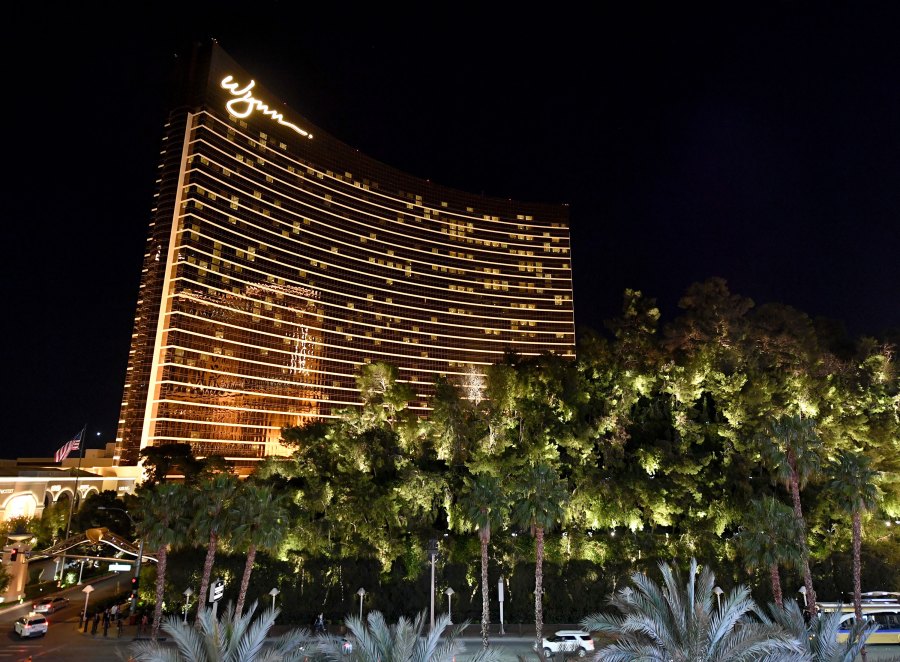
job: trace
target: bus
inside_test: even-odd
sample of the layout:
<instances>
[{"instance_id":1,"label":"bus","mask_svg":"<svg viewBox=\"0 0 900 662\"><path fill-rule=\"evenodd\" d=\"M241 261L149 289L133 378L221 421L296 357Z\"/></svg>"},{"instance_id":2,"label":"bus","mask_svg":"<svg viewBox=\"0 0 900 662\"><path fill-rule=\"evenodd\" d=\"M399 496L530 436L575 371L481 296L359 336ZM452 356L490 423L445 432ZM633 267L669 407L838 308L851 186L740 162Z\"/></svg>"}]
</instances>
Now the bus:
<instances>
[{"instance_id":1,"label":"bus","mask_svg":"<svg viewBox=\"0 0 900 662\"><path fill-rule=\"evenodd\" d=\"M862 593L861 610L864 621L873 621L878 624L879 628L868 637L867 644L883 644L900 645L900 593L881 591ZM820 611L828 613L838 611L842 613L840 629L838 631L838 642L846 641L855 620L855 610L851 599L850 603L832 602L817 602Z\"/></svg>"}]
</instances>

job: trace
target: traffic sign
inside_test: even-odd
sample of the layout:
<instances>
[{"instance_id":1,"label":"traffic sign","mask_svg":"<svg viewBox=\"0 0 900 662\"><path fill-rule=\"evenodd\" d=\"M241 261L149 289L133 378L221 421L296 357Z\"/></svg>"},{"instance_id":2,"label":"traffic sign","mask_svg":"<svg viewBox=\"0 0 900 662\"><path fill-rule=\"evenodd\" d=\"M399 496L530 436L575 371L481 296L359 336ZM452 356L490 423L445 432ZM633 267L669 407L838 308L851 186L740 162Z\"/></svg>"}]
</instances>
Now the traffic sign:
<instances>
[{"instance_id":1,"label":"traffic sign","mask_svg":"<svg viewBox=\"0 0 900 662\"><path fill-rule=\"evenodd\" d=\"M224 593L224 589L225 585L223 580L217 579L210 585L209 598L209 602L215 603L222 599Z\"/></svg>"},{"instance_id":2,"label":"traffic sign","mask_svg":"<svg viewBox=\"0 0 900 662\"><path fill-rule=\"evenodd\" d=\"M114 563L109 564L109 572L127 571L131 570L132 566L130 564Z\"/></svg>"}]
</instances>

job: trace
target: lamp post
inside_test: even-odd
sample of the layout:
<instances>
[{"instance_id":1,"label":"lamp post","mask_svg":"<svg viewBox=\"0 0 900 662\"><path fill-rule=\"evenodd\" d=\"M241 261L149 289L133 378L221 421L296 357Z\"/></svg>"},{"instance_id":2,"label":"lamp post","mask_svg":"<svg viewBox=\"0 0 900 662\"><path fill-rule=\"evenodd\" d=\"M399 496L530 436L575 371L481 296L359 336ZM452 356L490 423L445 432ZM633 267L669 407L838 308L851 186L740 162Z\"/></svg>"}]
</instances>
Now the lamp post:
<instances>
[{"instance_id":1,"label":"lamp post","mask_svg":"<svg viewBox=\"0 0 900 662\"><path fill-rule=\"evenodd\" d=\"M717 600L717 608L721 611L720 598L724 591L719 586L715 586L713 589L714 594L715 593Z\"/></svg>"},{"instance_id":2,"label":"lamp post","mask_svg":"<svg viewBox=\"0 0 900 662\"><path fill-rule=\"evenodd\" d=\"M363 599L366 593L365 588L359 587L361 588L356 592L360 599L360 614L359 619L362 623L363 611Z\"/></svg>"},{"instance_id":3,"label":"lamp post","mask_svg":"<svg viewBox=\"0 0 900 662\"><path fill-rule=\"evenodd\" d=\"M434 603L435 595L435 560L438 553L438 548L437 539L433 538L430 539L427 551L430 559L431 567L431 580L430 603L430 622L431 630L434 631L435 619L435 607Z\"/></svg>"},{"instance_id":4,"label":"lamp post","mask_svg":"<svg viewBox=\"0 0 900 662\"><path fill-rule=\"evenodd\" d=\"M808 608L808 604L807 591L805 586L801 586L799 590L797 591L803 595L804 602L804 606Z\"/></svg>"},{"instance_id":5,"label":"lamp post","mask_svg":"<svg viewBox=\"0 0 900 662\"><path fill-rule=\"evenodd\" d=\"M87 621L87 614L88 602L91 591L92 592L95 590L93 586L89 584L82 589L82 592L85 593L85 599L84 612L85 624ZM87 630L87 625L85 625L85 633Z\"/></svg>"},{"instance_id":6,"label":"lamp post","mask_svg":"<svg viewBox=\"0 0 900 662\"><path fill-rule=\"evenodd\" d=\"M194 591L189 587L182 593L185 597L184 612L184 623L187 624L187 615L189 607L190 602L190 598Z\"/></svg>"},{"instance_id":7,"label":"lamp post","mask_svg":"<svg viewBox=\"0 0 900 662\"><path fill-rule=\"evenodd\" d=\"M272 598L272 608L274 612L275 606L275 600L276 596L281 592L278 589L273 587L270 591L269 594Z\"/></svg>"},{"instance_id":8,"label":"lamp post","mask_svg":"<svg viewBox=\"0 0 900 662\"><path fill-rule=\"evenodd\" d=\"M452 624L452 596L454 593L454 591L451 587L447 587L444 592L447 596L448 600L448 624Z\"/></svg>"},{"instance_id":9,"label":"lamp post","mask_svg":"<svg viewBox=\"0 0 900 662\"><path fill-rule=\"evenodd\" d=\"M503 613L504 603L504 583L503 576L501 575L498 582L498 597L500 613L500 635L505 635L504 626L504 617Z\"/></svg>"},{"instance_id":10,"label":"lamp post","mask_svg":"<svg viewBox=\"0 0 900 662\"><path fill-rule=\"evenodd\" d=\"M141 536L136 564L134 577L136 581L136 584L139 583L141 566L142 562L144 545L144 537ZM136 526L130 514L127 510L121 508L100 506L99 505L98 510L114 510L124 513L129 520L132 526L136 531ZM135 590L131 596L130 605L130 613L134 614L136 610L137 596L137 591Z\"/></svg>"}]
</instances>

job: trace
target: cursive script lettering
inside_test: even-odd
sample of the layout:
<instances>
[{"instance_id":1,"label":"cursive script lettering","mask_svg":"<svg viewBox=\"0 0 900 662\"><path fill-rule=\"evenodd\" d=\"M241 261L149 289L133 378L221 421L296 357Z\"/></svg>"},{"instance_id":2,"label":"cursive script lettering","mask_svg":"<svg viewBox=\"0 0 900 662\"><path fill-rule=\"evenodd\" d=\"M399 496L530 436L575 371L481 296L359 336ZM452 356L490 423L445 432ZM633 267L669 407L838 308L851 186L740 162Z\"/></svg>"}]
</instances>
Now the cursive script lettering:
<instances>
[{"instance_id":1,"label":"cursive script lettering","mask_svg":"<svg viewBox=\"0 0 900 662\"><path fill-rule=\"evenodd\" d=\"M282 125L292 129L302 136L309 138L313 137L310 133L291 123L284 120L283 115L279 112L270 108L260 100L253 97L251 91L255 85L255 81L251 80L245 87L241 88L239 83L234 81L233 76L229 75L221 81L221 87L228 90L235 98L228 101L225 106L230 114L242 119L248 117L253 111L257 110Z\"/></svg>"}]
</instances>

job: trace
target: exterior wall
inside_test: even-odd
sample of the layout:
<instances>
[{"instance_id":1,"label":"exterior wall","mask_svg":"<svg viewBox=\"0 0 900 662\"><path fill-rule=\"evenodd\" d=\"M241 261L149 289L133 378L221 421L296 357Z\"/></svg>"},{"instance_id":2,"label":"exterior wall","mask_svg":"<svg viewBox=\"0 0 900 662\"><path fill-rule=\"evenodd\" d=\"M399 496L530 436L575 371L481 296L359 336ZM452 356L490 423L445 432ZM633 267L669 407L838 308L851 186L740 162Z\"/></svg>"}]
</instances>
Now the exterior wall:
<instances>
[{"instance_id":1,"label":"exterior wall","mask_svg":"<svg viewBox=\"0 0 900 662\"><path fill-rule=\"evenodd\" d=\"M401 378L415 387L418 412L426 417L435 379L442 374L461 382L510 351L529 356L546 351L574 357L575 340L568 207L489 198L445 188L407 175L358 153L285 108L274 110L276 99L214 44L198 51L184 83L187 102L171 114L164 141L158 199L149 233L117 440L117 463L134 464L142 447L177 442L191 442L197 455L220 454L239 464L286 452L279 442L282 427L333 417L338 410L360 403L354 377L362 364L382 360L398 367Z\"/></svg>"}]
</instances>

